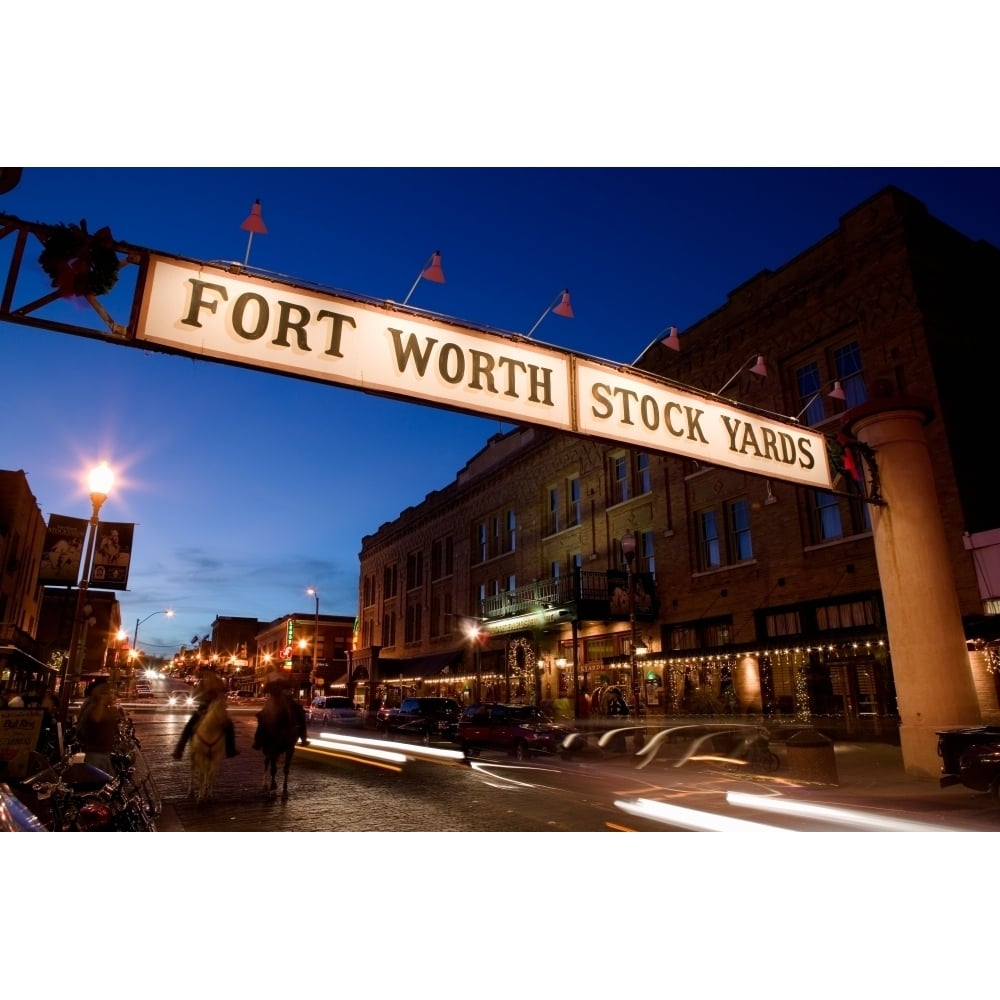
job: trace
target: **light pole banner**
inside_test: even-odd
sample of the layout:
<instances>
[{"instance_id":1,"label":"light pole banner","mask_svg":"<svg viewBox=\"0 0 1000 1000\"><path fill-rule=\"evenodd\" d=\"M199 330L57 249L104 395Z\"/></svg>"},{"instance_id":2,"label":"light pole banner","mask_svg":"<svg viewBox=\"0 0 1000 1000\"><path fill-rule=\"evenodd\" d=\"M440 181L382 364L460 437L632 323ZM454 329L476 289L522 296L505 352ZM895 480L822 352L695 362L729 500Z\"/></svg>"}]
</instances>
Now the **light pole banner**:
<instances>
[{"instance_id":1,"label":"light pole banner","mask_svg":"<svg viewBox=\"0 0 1000 1000\"><path fill-rule=\"evenodd\" d=\"M130 563L134 529L134 523L99 522L89 585L107 589L127 589L128 571Z\"/></svg>"},{"instance_id":2,"label":"light pole banner","mask_svg":"<svg viewBox=\"0 0 1000 1000\"><path fill-rule=\"evenodd\" d=\"M87 519L51 514L49 520L41 562L38 582L40 586L51 585L64 585L75 586L78 581L85 537L88 523Z\"/></svg>"}]
</instances>

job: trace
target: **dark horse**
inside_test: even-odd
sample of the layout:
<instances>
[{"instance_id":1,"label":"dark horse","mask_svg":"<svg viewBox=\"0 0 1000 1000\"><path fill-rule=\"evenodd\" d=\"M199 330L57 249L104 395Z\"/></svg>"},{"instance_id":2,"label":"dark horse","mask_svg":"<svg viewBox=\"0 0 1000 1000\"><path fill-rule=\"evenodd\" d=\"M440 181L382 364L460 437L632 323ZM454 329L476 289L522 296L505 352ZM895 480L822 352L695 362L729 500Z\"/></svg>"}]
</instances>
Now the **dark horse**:
<instances>
[{"instance_id":1,"label":"dark horse","mask_svg":"<svg viewBox=\"0 0 1000 1000\"><path fill-rule=\"evenodd\" d=\"M254 745L254 749L260 749L264 757L264 767L262 788L273 796L277 793L276 777L279 759L283 758L283 779L282 798L288 798L288 777L295 745L299 739L307 746L305 713L301 706L286 691L271 687L262 709L258 714L258 725ZM270 772L270 784L267 780Z\"/></svg>"}]
</instances>

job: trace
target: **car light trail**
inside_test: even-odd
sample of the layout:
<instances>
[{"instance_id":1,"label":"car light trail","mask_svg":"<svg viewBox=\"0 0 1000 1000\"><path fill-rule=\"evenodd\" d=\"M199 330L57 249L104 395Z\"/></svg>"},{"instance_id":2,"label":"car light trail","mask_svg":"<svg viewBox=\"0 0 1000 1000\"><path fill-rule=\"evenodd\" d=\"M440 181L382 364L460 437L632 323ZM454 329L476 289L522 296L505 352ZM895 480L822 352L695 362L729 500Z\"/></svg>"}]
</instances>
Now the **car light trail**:
<instances>
[{"instance_id":1,"label":"car light trail","mask_svg":"<svg viewBox=\"0 0 1000 1000\"><path fill-rule=\"evenodd\" d=\"M379 761L402 765L407 762L407 758L404 754L394 751L388 751L375 747L358 746L327 739L311 739L309 747L297 747L295 751L308 753L312 750L325 751L336 754L346 754L357 760L364 762L374 762Z\"/></svg>"},{"instance_id":2,"label":"car light trail","mask_svg":"<svg viewBox=\"0 0 1000 1000\"><path fill-rule=\"evenodd\" d=\"M795 832L787 829L682 807L662 802L645 799L639 799L634 801L616 800L614 805L630 814L690 830L704 832L761 833L790 833Z\"/></svg>"},{"instance_id":3,"label":"car light trail","mask_svg":"<svg viewBox=\"0 0 1000 1000\"><path fill-rule=\"evenodd\" d=\"M815 819L860 829L893 832L951 832L948 828L911 821L889 818L856 810L791 800L774 796L732 791L726 793L726 801L735 806L774 812L786 815Z\"/></svg>"},{"instance_id":4,"label":"car light trail","mask_svg":"<svg viewBox=\"0 0 1000 1000\"><path fill-rule=\"evenodd\" d=\"M485 775L488 775L496 781L503 781L510 785L528 788L538 787L534 782L521 781L495 772L507 769L524 770L513 765L507 765L469 760L468 762L471 769L478 771ZM503 787L497 783L493 787Z\"/></svg>"},{"instance_id":5,"label":"car light trail","mask_svg":"<svg viewBox=\"0 0 1000 1000\"><path fill-rule=\"evenodd\" d=\"M460 751L396 742L389 744L397 750L388 752L404 752L406 757L421 757L431 759L458 760L464 760L464 754ZM338 733L320 732L320 738L324 740L331 740L343 745L350 745L356 747L383 748L387 745L384 739L365 737L359 737Z\"/></svg>"}]
</instances>

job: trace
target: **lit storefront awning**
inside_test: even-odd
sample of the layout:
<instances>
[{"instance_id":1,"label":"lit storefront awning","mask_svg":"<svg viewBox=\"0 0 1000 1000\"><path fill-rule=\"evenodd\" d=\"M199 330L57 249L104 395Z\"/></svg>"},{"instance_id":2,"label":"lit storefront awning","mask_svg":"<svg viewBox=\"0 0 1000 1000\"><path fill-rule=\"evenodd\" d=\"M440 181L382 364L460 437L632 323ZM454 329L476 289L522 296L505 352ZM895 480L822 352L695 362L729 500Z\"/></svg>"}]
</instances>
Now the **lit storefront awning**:
<instances>
[{"instance_id":1,"label":"lit storefront awning","mask_svg":"<svg viewBox=\"0 0 1000 1000\"><path fill-rule=\"evenodd\" d=\"M464 650L460 648L449 652L430 654L420 657L394 659L380 658L378 662L378 670L380 679L387 681L398 679L401 674L406 679L420 678L424 679L437 678L442 674L446 676L452 672L454 666L462 660Z\"/></svg>"},{"instance_id":2,"label":"lit storefront awning","mask_svg":"<svg viewBox=\"0 0 1000 1000\"><path fill-rule=\"evenodd\" d=\"M49 663L44 663L14 645L1 645L0 650L0 657L10 657L12 666L18 666L31 671L42 670L57 674L58 668Z\"/></svg>"}]
</instances>

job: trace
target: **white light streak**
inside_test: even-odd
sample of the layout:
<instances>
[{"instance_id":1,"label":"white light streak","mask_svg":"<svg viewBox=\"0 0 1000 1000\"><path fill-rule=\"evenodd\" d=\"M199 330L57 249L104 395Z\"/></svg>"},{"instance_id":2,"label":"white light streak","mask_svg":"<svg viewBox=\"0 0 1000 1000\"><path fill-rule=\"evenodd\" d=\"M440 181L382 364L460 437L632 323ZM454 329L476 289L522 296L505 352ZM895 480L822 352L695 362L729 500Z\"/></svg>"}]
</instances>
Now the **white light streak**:
<instances>
[{"instance_id":1,"label":"white light streak","mask_svg":"<svg viewBox=\"0 0 1000 1000\"><path fill-rule=\"evenodd\" d=\"M615 805L627 813L685 829L704 832L750 833L791 833L795 831L768 825L700 811L646 799L639 799L634 801L616 800Z\"/></svg>"},{"instance_id":2,"label":"white light streak","mask_svg":"<svg viewBox=\"0 0 1000 1000\"><path fill-rule=\"evenodd\" d=\"M726 793L726 801L735 806L824 821L860 829L894 832L950 832L948 828L912 821L896 819L862 811L751 793L732 791Z\"/></svg>"}]
</instances>

